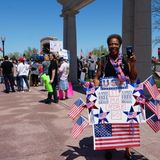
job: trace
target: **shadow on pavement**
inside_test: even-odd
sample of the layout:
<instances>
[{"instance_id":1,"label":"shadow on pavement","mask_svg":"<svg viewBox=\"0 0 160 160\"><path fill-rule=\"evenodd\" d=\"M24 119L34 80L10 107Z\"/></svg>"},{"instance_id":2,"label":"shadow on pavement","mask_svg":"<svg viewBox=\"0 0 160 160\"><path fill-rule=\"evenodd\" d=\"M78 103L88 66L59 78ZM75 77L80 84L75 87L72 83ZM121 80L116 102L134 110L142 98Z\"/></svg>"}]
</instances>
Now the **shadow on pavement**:
<instances>
[{"instance_id":1,"label":"shadow on pavement","mask_svg":"<svg viewBox=\"0 0 160 160\"><path fill-rule=\"evenodd\" d=\"M79 147L75 146L71 146L69 145L67 146L69 149L60 155L67 158L64 160L74 160L79 157L84 157L85 159L86 160L127 160L124 157L124 149L122 150L115 150L117 149L109 150L93 150L93 136L89 137L87 137L82 139L79 143ZM131 150L133 157L132 155L132 160L149 160L142 155L141 155L137 152L133 150ZM110 158L110 153L112 153L112 158Z\"/></svg>"},{"instance_id":2,"label":"shadow on pavement","mask_svg":"<svg viewBox=\"0 0 160 160\"><path fill-rule=\"evenodd\" d=\"M87 137L82 139L81 141L80 139L79 146L80 147L74 146L69 146L68 145L69 149L61 154L61 156L67 157L66 158L66 160L73 160L77 158L78 157L85 157L86 160L91 160L91 159L93 160L94 156L97 160L97 158L101 158L101 160L104 160L102 159L106 160L104 159L106 152L107 151L94 151L93 148L93 137L91 136L92 137ZM102 158L103 156L103 159Z\"/></svg>"},{"instance_id":3,"label":"shadow on pavement","mask_svg":"<svg viewBox=\"0 0 160 160\"><path fill-rule=\"evenodd\" d=\"M73 86L73 90L82 94L86 94L83 86L79 84L74 84Z\"/></svg>"}]
</instances>

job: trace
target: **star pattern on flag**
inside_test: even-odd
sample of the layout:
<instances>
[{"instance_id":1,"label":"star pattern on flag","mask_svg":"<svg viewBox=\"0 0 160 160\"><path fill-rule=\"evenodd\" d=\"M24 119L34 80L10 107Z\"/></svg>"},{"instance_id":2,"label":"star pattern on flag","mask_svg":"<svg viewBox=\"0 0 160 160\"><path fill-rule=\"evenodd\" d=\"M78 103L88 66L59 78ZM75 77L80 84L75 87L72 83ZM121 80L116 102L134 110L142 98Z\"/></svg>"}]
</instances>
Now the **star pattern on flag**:
<instances>
[{"instance_id":1,"label":"star pattern on flag","mask_svg":"<svg viewBox=\"0 0 160 160\"><path fill-rule=\"evenodd\" d=\"M141 112L135 112L132 106L131 107L129 112L124 111L126 112L124 112L127 116L127 122L130 121L134 121L138 122L137 117Z\"/></svg>"},{"instance_id":2,"label":"star pattern on flag","mask_svg":"<svg viewBox=\"0 0 160 160\"><path fill-rule=\"evenodd\" d=\"M95 102L96 100L92 101L93 102L89 101L88 101L84 107L88 108L89 109L98 109L98 108L95 104Z\"/></svg>"},{"instance_id":3,"label":"star pattern on flag","mask_svg":"<svg viewBox=\"0 0 160 160\"><path fill-rule=\"evenodd\" d=\"M134 106L139 105L144 105L146 103L147 99L146 100L145 96L141 95L139 96L133 95L133 96L135 99L136 100Z\"/></svg>"},{"instance_id":4,"label":"star pattern on flag","mask_svg":"<svg viewBox=\"0 0 160 160\"><path fill-rule=\"evenodd\" d=\"M135 92L139 92L140 94L144 94L144 84L142 83L138 84L135 84L137 85L133 87L135 87L133 93L134 95Z\"/></svg>"},{"instance_id":5,"label":"star pattern on flag","mask_svg":"<svg viewBox=\"0 0 160 160\"><path fill-rule=\"evenodd\" d=\"M94 104L96 102L97 98L97 96L95 92L97 89L98 88L93 88L95 89L93 93L91 94L86 94L86 99L90 101L94 101ZM92 100L93 99L95 100Z\"/></svg>"},{"instance_id":6,"label":"star pattern on flag","mask_svg":"<svg viewBox=\"0 0 160 160\"><path fill-rule=\"evenodd\" d=\"M99 119L98 122L98 124L104 124L105 122L108 123L108 121L106 117L109 113L110 112L104 112L102 109L101 107L100 110L99 114L95 114L93 115Z\"/></svg>"}]
</instances>

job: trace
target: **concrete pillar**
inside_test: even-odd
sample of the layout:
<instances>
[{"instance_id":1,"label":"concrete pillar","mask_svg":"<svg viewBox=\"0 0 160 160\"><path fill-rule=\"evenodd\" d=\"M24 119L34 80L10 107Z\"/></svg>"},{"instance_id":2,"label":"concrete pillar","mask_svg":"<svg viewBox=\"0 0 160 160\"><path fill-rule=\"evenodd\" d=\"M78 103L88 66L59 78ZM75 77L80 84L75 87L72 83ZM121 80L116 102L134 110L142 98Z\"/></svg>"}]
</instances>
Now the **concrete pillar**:
<instances>
[{"instance_id":1,"label":"concrete pillar","mask_svg":"<svg viewBox=\"0 0 160 160\"><path fill-rule=\"evenodd\" d=\"M151 22L151 0L123 0L123 16L122 29L123 47L123 51L125 54L125 49L127 45L133 45L137 59L137 64L136 62L138 72L138 76L142 82L144 80L151 75L151 63L152 45Z\"/></svg>"},{"instance_id":2,"label":"concrete pillar","mask_svg":"<svg viewBox=\"0 0 160 160\"><path fill-rule=\"evenodd\" d=\"M77 82L77 46L76 29L76 17L75 15L79 12L68 11L66 13L65 11L62 15L64 19L64 23L63 27L64 31L63 30L64 36L63 34L64 49L66 49L70 51L70 71L69 78L73 83L76 82Z\"/></svg>"},{"instance_id":3,"label":"concrete pillar","mask_svg":"<svg viewBox=\"0 0 160 160\"><path fill-rule=\"evenodd\" d=\"M61 4L63 7L61 16L65 19L63 21L64 23L63 28L64 26L63 39L63 44L64 48L70 51L70 73L69 78L73 83L76 82L77 82L77 46L76 29L76 14L79 13L79 10L89 4L93 2L95 0L57 0L57 2Z\"/></svg>"}]
</instances>

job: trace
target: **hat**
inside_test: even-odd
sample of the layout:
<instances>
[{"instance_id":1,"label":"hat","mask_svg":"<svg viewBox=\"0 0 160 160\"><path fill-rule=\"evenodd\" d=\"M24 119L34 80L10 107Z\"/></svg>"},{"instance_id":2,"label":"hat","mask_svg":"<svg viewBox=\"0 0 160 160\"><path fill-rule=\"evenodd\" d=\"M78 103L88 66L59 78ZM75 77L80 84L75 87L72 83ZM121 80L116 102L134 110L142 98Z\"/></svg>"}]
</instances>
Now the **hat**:
<instances>
[{"instance_id":1,"label":"hat","mask_svg":"<svg viewBox=\"0 0 160 160\"><path fill-rule=\"evenodd\" d=\"M18 61L23 62L24 62L24 58L22 57L21 56L18 60Z\"/></svg>"}]
</instances>

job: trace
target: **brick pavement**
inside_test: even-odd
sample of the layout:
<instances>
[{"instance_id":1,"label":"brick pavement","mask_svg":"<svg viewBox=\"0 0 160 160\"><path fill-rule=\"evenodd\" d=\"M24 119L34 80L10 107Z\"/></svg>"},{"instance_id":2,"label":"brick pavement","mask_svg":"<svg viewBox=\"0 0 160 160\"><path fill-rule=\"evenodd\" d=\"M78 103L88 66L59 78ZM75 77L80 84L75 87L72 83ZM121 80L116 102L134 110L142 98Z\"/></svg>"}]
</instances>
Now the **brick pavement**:
<instances>
[{"instance_id":1,"label":"brick pavement","mask_svg":"<svg viewBox=\"0 0 160 160\"><path fill-rule=\"evenodd\" d=\"M71 138L70 133L73 123L68 117L67 114L70 106L78 97L85 98L85 95L78 92L74 91L74 96L65 101L61 101L57 104L46 105L38 102L43 99L46 98L47 92L42 91L42 87L31 88L31 92L23 92L25 93L18 92L7 94L3 92L3 86L4 85L0 84L0 160L98 160L105 160L106 151L93 151L93 143L92 130L89 126L82 134L82 135L75 140ZM147 160L147 158L150 160L159 160L160 154L159 150L160 144L158 141L160 138L160 134L154 134L152 130L145 125L141 125L141 135L142 143L140 148L131 149L134 154L134 160ZM123 148L118 150L113 150L113 156L112 160L123 160ZM87 114L84 110L83 114L87 116Z\"/></svg>"}]
</instances>

